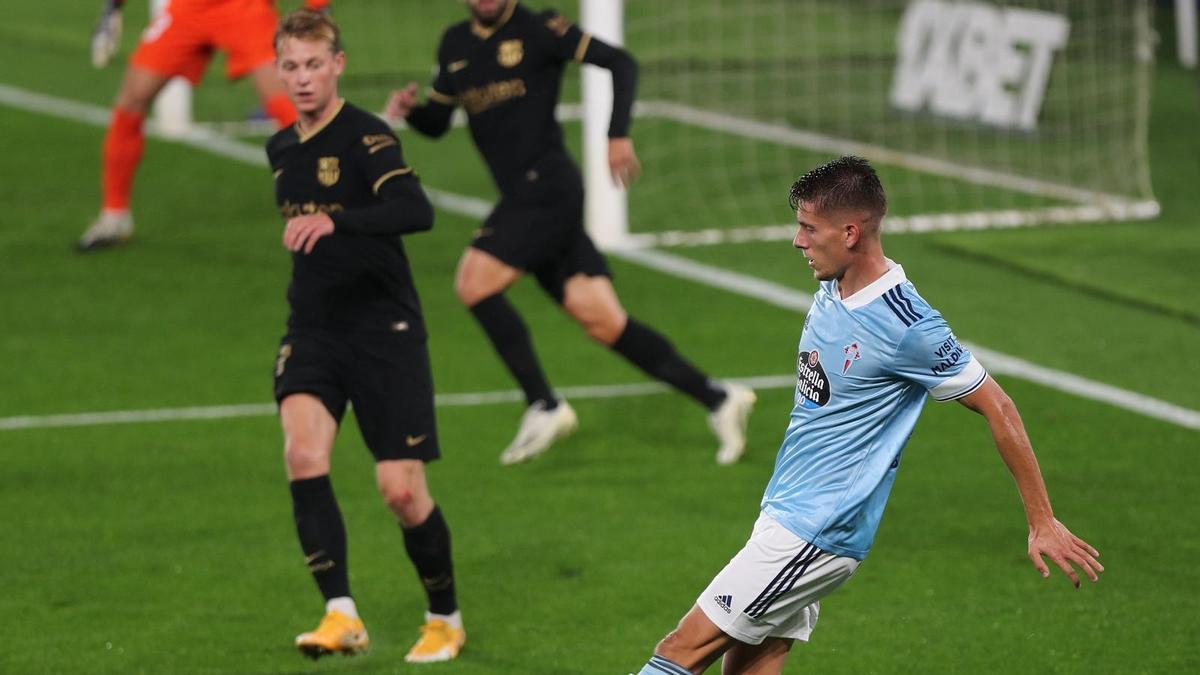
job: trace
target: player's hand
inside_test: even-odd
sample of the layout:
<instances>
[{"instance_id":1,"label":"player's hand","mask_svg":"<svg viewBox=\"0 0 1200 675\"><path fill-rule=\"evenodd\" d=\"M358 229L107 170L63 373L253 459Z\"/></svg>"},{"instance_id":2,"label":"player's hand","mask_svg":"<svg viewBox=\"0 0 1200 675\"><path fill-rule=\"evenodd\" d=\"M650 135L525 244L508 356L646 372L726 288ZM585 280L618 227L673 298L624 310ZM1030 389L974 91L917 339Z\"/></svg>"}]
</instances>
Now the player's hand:
<instances>
[{"instance_id":1,"label":"player's hand","mask_svg":"<svg viewBox=\"0 0 1200 675\"><path fill-rule=\"evenodd\" d=\"M334 223L327 213L317 213L295 217L288 220L283 233L283 245L292 252L298 252L302 250L306 254L311 253L315 245L320 238L333 233L334 229Z\"/></svg>"},{"instance_id":2,"label":"player's hand","mask_svg":"<svg viewBox=\"0 0 1200 675\"><path fill-rule=\"evenodd\" d=\"M640 164L635 153L632 140L627 137L622 138L610 138L608 145L608 158L610 170L614 183L627 189L640 175Z\"/></svg>"},{"instance_id":3,"label":"player's hand","mask_svg":"<svg viewBox=\"0 0 1200 675\"><path fill-rule=\"evenodd\" d=\"M1093 583L1098 581L1098 575L1104 571L1104 567L1098 562L1099 552L1089 544L1072 533L1058 520L1053 518L1047 523L1030 527L1028 555L1043 577L1049 577L1050 571L1042 556L1048 558L1053 562L1066 574L1077 589L1080 585L1080 579L1072 565L1079 567Z\"/></svg>"},{"instance_id":4,"label":"player's hand","mask_svg":"<svg viewBox=\"0 0 1200 675\"><path fill-rule=\"evenodd\" d=\"M404 89L393 91L390 96L385 107L385 116L391 120L406 119L417 104L418 86L416 82L410 82Z\"/></svg>"},{"instance_id":5,"label":"player's hand","mask_svg":"<svg viewBox=\"0 0 1200 675\"><path fill-rule=\"evenodd\" d=\"M109 63L119 48L122 26L122 12L111 0L106 0L102 12L93 30L91 41L91 58L94 68L103 68Z\"/></svg>"}]
</instances>

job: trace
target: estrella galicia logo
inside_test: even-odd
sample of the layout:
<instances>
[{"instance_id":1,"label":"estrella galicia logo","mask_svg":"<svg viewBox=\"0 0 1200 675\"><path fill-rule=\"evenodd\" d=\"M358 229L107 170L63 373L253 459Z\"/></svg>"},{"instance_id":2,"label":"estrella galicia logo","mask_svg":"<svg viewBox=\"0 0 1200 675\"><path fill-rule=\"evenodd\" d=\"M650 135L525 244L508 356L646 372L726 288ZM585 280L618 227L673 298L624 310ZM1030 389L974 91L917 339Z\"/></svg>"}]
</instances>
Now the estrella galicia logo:
<instances>
[{"instance_id":1,"label":"estrella galicia logo","mask_svg":"<svg viewBox=\"0 0 1200 675\"><path fill-rule=\"evenodd\" d=\"M824 406L829 402L831 394L829 380L821 363L818 351L814 349L810 352L804 351L799 352L797 364L797 397L804 408L814 409Z\"/></svg>"}]
</instances>

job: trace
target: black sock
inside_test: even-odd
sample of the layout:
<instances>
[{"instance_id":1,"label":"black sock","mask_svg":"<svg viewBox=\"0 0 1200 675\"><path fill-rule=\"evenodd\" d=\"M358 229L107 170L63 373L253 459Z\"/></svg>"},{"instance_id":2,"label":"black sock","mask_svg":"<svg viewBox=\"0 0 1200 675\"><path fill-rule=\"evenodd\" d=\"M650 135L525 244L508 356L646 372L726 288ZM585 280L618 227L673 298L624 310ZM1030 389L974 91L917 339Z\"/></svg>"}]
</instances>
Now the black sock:
<instances>
[{"instance_id":1,"label":"black sock","mask_svg":"<svg viewBox=\"0 0 1200 675\"><path fill-rule=\"evenodd\" d=\"M495 349L524 392L528 405L542 400L547 409L554 409L558 404L539 365L527 327L513 306L508 302L503 293L497 293L472 306L470 310L483 329Z\"/></svg>"},{"instance_id":2,"label":"black sock","mask_svg":"<svg viewBox=\"0 0 1200 675\"><path fill-rule=\"evenodd\" d=\"M710 410L715 410L725 398L724 390L711 384L708 378L692 364L682 357L665 337L653 329L638 322L630 316L624 330L611 348L653 377L667 383L693 398Z\"/></svg>"},{"instance_id":3,"label":"black sock","mask_svg":"<svg viewBox=\"0 0 1200 675\"><path fill-rule=\"evenodd\" d=\"M448 616L457 610L451 553L450 533L439 507L435 507L424 522L412 528L402 528L406 550L415 567L427 594L430 613Z\"/></svg>"},{"instance_id":4,"label":"black sock","mask_svg":"<svg viewBox=\"0 0 1200 675\"><path fill-rule=\"evenodd\" d=\"M328 474L316 477L292 481L290 485L296 529L309 569L326 600L337 597L350 596L347 567L346 536L343 522Z\"/></svg>"}]
</instances>

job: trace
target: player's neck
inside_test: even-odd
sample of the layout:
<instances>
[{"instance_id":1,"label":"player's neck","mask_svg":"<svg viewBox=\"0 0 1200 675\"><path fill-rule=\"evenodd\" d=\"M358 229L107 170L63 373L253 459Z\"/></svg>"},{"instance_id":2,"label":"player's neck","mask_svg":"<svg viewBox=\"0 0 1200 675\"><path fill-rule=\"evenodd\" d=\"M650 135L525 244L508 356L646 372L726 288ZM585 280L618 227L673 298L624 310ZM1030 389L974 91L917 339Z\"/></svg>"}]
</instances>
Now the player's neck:
<instances>
[{"instance_id":1,"label":"player's neck","mask_svg":"<svg viewBox=\"0 0 1200 675\"><path fill-rule=\"evenodd\" d=\"M297 129L302 137L310 135L328 123L333 116L341 109L344 100L337 96L333 96L327 104L320 109L309 113L299 112L297 122Z\"/></svg>"},{"instance_id":2,"label":"player's neck","mask_svg":"<svg viewBox=\"0 0 1200 675\"><path fill-rule=\"evenodd\" d=\"M847 268L844 274L838 280L837 288L841 299L845 299L860 291L886 274L889 268L886 260L881 251L876 255L872 254L864 257Z\"/></svg>"}]
</instances>

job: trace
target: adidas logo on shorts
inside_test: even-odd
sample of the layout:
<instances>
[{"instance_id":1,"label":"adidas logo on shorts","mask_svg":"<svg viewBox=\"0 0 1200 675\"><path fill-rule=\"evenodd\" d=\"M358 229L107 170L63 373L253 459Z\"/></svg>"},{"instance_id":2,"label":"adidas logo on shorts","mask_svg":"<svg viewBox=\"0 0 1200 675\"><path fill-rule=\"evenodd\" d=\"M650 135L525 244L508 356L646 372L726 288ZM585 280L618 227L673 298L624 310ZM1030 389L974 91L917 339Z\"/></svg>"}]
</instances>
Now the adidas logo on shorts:
<instances>
[{"instance_id":1,"label":"adidas logo on shorts","mask_svg":"<svg viewBox=\"0 0 1200 675\"><path fill-rule=\"evenodd\" d=\"M717 595L714 599L717 604L727 613L731 613L732 595Z\"/></svg>"}]
</instances>

